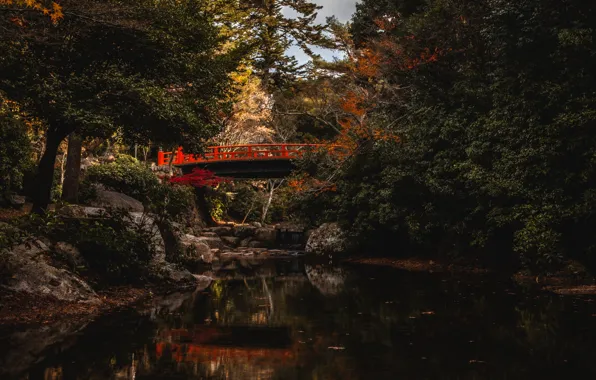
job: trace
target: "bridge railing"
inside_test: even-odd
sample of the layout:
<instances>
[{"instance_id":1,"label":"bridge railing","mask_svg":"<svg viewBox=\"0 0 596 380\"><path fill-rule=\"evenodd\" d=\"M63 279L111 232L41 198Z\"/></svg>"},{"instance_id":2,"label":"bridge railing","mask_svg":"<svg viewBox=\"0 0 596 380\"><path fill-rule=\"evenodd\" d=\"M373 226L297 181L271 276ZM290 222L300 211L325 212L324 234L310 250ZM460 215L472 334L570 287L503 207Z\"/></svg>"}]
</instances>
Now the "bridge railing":
<instances>
[{"instance_id":1,"label":"bridge railing","mask_svg":"<svg viewBox=\"0 0 596 380\"><path fill-rule=\"evenodd\" d=\"M158 166L169 165L173 154L173 165L180 165L196 163L200 163L224 161L241 161L256 160L279 159L295 159L303 156L306 152L325 146L318 144L254 144L250 145L220 146L209 147L203 155L189 154L184 154L182 148L178 148L177 152L158 152Z\"/></svg>"}]
</instances>

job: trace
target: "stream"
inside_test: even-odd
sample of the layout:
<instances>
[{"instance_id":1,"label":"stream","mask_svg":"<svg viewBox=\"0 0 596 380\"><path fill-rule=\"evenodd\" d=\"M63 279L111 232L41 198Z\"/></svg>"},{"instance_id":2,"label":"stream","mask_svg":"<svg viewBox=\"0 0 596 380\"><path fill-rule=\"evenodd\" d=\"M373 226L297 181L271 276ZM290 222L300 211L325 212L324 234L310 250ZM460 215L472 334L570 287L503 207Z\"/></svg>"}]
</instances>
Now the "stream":
<instances>
[{"instance_id":1,"label":"stream","mask_svg":"<svg viewBox=\"0 0 596 380\"><path fill-rule=\"evenodd\" d=\"M411 273L388 268L357 265L335 266L302 257L259 262L235 261L210 274L216 278L207 289L156 297L149 306L126 310L77 325L68 322L36 329L5 332L0 336L0 379L56 380L69 379L346 379L531 379L594 378L596 374L596 303L589 297L560 296L517 285L492 275L465 275Z\"/></svg>"}]
</instances>

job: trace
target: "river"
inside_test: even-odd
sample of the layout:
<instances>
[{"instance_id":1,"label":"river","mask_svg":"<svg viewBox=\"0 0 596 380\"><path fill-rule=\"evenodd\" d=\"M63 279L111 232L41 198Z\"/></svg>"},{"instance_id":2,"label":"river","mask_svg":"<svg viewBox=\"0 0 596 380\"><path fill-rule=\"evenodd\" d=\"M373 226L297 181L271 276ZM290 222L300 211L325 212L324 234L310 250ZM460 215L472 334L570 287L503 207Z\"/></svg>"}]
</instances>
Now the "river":
<instances>
[{"instance_id":1,"label":"river","mask_svg":"<svg viewBox=\"0 0 596 380\"><path fill-rule=\"evenodd\" d=\"M80 379L396 379L534 379L593 378L596 374L596 305L591 298L556 295L516 285L508 280L489 275L463 275L414 273L373 266L334 266L297 258L257 263L245 261L233 262L217 271L215 280L204 290L158 297L149 305L108 315L79 326L70 324L19 331L4 332L0 342L0 378L37 380Z\"/></svg>"}]
</instances>

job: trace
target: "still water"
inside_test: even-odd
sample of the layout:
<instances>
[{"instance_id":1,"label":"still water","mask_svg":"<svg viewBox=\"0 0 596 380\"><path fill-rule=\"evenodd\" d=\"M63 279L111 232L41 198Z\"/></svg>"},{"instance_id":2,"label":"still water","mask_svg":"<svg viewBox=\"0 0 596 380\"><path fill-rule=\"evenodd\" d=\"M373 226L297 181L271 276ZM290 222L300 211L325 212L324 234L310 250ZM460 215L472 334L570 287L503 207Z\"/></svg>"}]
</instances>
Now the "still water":
<instances>
[{"instance_id":1,"label":"still water","mask_svg":"<svg viewBox=\"0 0 596 380\"><path fill-rule=\"evenodd\" d=\"M5 333L0 348L0 379L9 379L290 379L587 379L596 377L596 305L590 298L557 296L518 286L506 280L485 276L454 276L446 274L408 273L386 268L359 266L333 266L310 263L305 258L261 263L234 262L213 273L217 278L206 289L157 297L151 305L100 318L79 326L67 323L44 328Z\"/></svg>"}]
</instances>

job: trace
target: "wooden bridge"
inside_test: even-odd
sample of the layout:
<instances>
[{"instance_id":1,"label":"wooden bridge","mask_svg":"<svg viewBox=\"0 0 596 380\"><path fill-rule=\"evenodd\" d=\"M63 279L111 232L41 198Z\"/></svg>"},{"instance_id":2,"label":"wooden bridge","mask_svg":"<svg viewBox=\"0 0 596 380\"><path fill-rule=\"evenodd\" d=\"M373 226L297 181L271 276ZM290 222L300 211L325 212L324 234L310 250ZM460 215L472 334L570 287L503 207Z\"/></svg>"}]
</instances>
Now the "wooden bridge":
<instances>
[{"instance_id":1,"label":"wooden bridge","mask_svg":"<svg viewBox=\"0 0 596 380\"><path fill-rule=\"evenodd\" d=\"M291 161L303 157L305 153L328 147L320 144L254 144L250 145L216 146L210 147L202 154L185 154L181 147L175 152L159 152L157 165L162 166L171 164L181 168L184 173L189 173L196 167L207 169L222 177L241 178L282 178L289 175L295 167Z\"/></svg>"}]
</instances>

